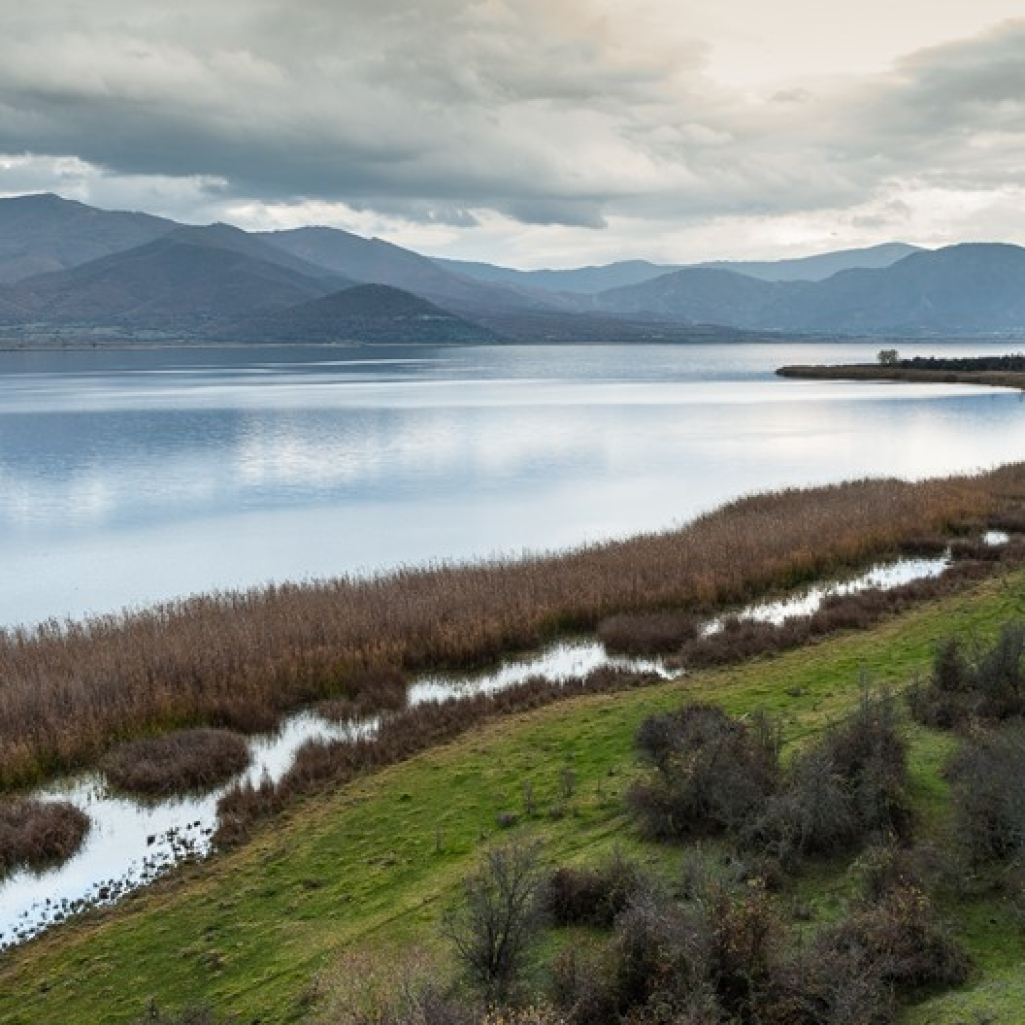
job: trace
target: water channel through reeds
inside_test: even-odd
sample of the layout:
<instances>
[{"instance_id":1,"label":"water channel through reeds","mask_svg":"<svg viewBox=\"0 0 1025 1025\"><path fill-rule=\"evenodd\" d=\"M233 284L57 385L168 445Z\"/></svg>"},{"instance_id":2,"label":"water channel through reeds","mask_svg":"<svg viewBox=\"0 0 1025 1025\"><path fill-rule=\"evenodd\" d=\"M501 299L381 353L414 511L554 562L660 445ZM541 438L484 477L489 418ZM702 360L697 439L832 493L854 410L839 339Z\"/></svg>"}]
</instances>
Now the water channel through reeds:
<instances>
[{"instance_id":1,"label":"water channel through reeds","mask_svg":"<svg viewBox=\"0 0 1025 1025\"><path fill-rule=\"evenodd\" d=\"M250 737L250 765L241 776L207 793L159 800L139 800L112 792L101 773L88 773L46 785L30 795L38 799L70 801L90 817L91 828L79 852L62 865L41 872L15 871L0 883L0 949L17 945L88 907L109 904L150 883L186 859L204 858L212 850L219 798L241 778L258 784L265 777L277 782L289 769L298 749L311 740L342 740L374 736L379 717L336 723L309 709L288 717L274 733ZM607 667L654 673L668 679L675 674L661 659L609 655L600 641L582 638L563 641L530 655L503 660L498 667L474 674L424 674L414 680L407 692L407 705L459 700L506 690L540 677L556 683L583 677L595 669ZM885 590L941 575L951 562L949 554L934 558L909 558L875 566L855 577L807 588L783 599L750 606L733 615L763 622L781 623L788 617L811 615L830 595L848 595L871 589ZM985 543L998 546L1008 540L1006 533L990 532L984 538ZM710 619L702 628L706 634L720 629L721 619Z\"/></svg>"}]
</instances>

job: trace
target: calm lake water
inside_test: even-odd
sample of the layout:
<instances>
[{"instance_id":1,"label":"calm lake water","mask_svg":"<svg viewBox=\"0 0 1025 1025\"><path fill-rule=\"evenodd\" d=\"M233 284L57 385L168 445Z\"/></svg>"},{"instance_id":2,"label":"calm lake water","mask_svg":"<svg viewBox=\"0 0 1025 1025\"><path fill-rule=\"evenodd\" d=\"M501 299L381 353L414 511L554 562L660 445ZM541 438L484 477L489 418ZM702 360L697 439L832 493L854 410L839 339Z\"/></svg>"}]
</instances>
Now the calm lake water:
<instances>
[{"instance_id":1,"label":"calm lake water","mask_svg":"<svg viewBox=\"0 0 1025 1025\"><path fill-rule=\"evenodd\" d=\"M772 344L757 345L592 346L384 349L313 348L0 354L0 626L109 612L194 593L422 563L565 547L675 525L743 493L869 475L920 477L987 468L1025 456L1025 407L1018 393L960 386L784 381L771 373L781 363L873 360L878 344ZM901 346L902 354L1000 352L1006 345Z\"/></svg>"}]
</instances>

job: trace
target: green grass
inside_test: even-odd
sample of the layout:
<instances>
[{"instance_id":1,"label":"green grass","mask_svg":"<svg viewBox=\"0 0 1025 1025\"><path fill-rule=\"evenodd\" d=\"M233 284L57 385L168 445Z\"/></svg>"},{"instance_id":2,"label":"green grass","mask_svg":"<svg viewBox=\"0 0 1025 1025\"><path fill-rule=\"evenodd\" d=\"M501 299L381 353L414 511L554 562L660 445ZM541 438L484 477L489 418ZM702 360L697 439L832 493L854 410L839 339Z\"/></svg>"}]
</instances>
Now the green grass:
<instances>
[{"instance_id":1,"label":"green grass","mask_svg":"<svg viewBox=\"0 0 1025 1025\"><path fill-rule=\"evenodd\" d=\"M989 639L1006 620L1025 614L1025 574L1017 573L856 634L731 669L704 672L644 690L573 700L492 723L471 736L293 807L287 814L261 827L243 848L190 867L113 909L96 912L0 958L0 1022L15 1024L130 1022L153 996L167 1009L204 1001L245 1021L298 1022L308 1016L311 981L345 949L406 943L437 944L437 920L477 855L489 840L531 830L543 834L552 861L596 861L616 843L633 848L650 860L673 865L679 853L639 844L624 813L622 794L636 768L631 739L641 718L690 698L718 701L734 715L765 708L783 717L788 744L800 744L852 705L862 678L899 686L928 667L936 641L954 632ZM993 1009L997 1021L1019 1021L1005 1009L1025 1006L1025 956L1021 928L1009 910L979 905L968 912L961 928L978 967L966 991L934 998L907 1011L909 1024L975 1022L975 1011ZM951 742L917 728L913 731L912 770L916 795L926 826L939 828L945 815L945 786L937 773ZM823 866L800 884L817 914L835 914L852 883L843 866L836 873ZM524 823L524 785L530 783L539 813ZM522 824L501 831L495 821L502 810L516 812ZM567 767L575 774L575 792L566 799L561 790ZM548 808L563 803L567 814L556 821Z\"/></svg>"}]
</instances>

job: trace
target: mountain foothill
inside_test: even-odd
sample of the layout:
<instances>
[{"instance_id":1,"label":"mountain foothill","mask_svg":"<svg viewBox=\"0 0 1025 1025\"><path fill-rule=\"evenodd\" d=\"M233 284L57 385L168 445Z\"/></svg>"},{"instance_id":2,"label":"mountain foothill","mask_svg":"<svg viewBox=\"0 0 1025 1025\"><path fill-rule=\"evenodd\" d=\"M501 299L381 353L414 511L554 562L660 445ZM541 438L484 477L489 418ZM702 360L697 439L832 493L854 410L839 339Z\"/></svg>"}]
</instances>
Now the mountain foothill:
<instances>
[{"instance_id":1,"label":"mountain foothill","mask_svg":"<svg viewBox=\"0 0 1025 1025\"><path fill-rule=\"evenodd\" d=\"M324 226L249 233L231 225L192 226L142 213L105 211L49 194L0 199L0 342L6 346L124 343L129 340L174 343L488 344L505 342L720 341L758 337L1010 338L1025 335L1025 248L1003 243L969 243L929 251L898 242L776 262L725 262L678 266L635 260L564 270L524 271L483 263L434 259L388 242Z\"/></svg>"}]
</instances>

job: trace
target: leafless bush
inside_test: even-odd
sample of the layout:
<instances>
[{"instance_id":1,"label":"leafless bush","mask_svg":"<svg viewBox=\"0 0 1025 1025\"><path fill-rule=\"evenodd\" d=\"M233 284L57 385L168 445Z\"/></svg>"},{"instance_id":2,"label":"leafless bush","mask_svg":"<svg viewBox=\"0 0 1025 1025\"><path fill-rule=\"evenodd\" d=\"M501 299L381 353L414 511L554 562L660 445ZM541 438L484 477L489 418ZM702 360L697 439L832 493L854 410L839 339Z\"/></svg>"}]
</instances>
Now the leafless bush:
<instances>
[{"instance_id":1,"label":"leafless bush","mask_svg":"<svg viewBox=\"0 0 1025 1025\"><path fill-rule=\"evenodd\" d=\"M646 833L655 838L667 839L739 829L760 808L779 783L779 739L777 726L758 716L749 725L732 718L716 706L693 704L674 712L649 717L641 724L635 741L642 757L651 768L647 778L631 787L627 800Z\"/></svg>"},{"instance_id":2,"label":"leafless bush","mask_svg":"<svg viewBox=\"0 0 1025 1025\"><path fill-rule=\"evenodd\" d=\"M464 881L462 900L446 917L443 927L459 963L469 979L480 990L486 1004L505 1003L522 971L529 948L538 936L541 920L541 893L544 881L540 846L535 842L524 841L492 848L485 855L476 872Z\"/></svg>"},{"instance_id":3,"label":"leafless bush","mask_svg":"<svg viewBox=\"0 0 1025 1025\"><path fill-rule=\"evenodd\" d=\"M1025 723L1019 720L998 729L983 730L966 739L947 767L947 773L953 784L955 828L958 845L971 866L1008 862L1025 865L1025 792L1014 782L1025 779Z\"/></svg>"},{"instance_id":4,"label":"leafless bush","mask_svg":"<svg viewBox=\"0 0 1025 1025\"><path fill-rule=\"evenodd\" d=\"M0 878L17 867L26 867L34 870L65 861L77 851L90 826L89 816L68 802L15 799L0 802Z\"/></svg>"},{"instance_id":5,"label":"leafless bush","mask_svg":"<svg viewBox=\"0 0 1025 1025\"><path fill-rule=\"evenodd\" d=\"M389 950L349 951L334 963L317 979L314 1025L479 1025L480 1015L451 995L443 983L446 974L445 967L424 951L415 947L399 952Z\"/></svg>"},{"instance_id":6,"label":"leafless bush","mask_svg":"<svg viewBox=\"0 0 1025 1025\"><path fill-rule=\"evenodd\" d=\"M248 765L250 757L246 739L238 734L222 730L198 729L176 732L157 737L129 742L110 751L101 759L100 767L109 782L118 789L142 795L164 795L211 788L239 773Z\"/></svg>"},{"instance_id":7,"label":"leafless bush","mask_svg":"<svg viewBox=\"0 0 1025 1025\"><path fill-rule=\"evenodd\" d=\"M912 814L908 790L907 743L901 732L894 699L889 694L873 695L865 691L854 714L827 729L821 740L791 761L785 784L767 800L761 813L751 820L746 831L747 841L771 852L785 865L793 866L809 855L834 853L874 835L906 836L910 829Z\"/></svg>"},{"instance_id":8,"label":"leafless bush","mask_svg":"<svg viewBox=\"0 0 1025 1025\"><path fill-rule=\"evenodd\" d=\"M617 850L604 864L596 867L560 867L549 874L543 893L545 911L549 920L556 925L588 925L601 928L610 928L614 920L644 888L650 886L651 882L640 865Z\"/></svg>"},{"instance_id":9,"label":"leafless bush","mask_svg":"<svg viewBox=\"0 0 1025 1025\"><path fill-rule=\"evenodd\" d=\"M967 727L977 720L1000 721L1025 714L1025 625L1019 622L1009 622L1003 626L994 644L969 652L957 637L951 637L940 645L934 658L932 674L928 682L914 687L909 691L909 703L914 717L926 725L944 729Z\"/></svg>"}]
</instances>

